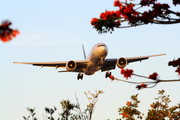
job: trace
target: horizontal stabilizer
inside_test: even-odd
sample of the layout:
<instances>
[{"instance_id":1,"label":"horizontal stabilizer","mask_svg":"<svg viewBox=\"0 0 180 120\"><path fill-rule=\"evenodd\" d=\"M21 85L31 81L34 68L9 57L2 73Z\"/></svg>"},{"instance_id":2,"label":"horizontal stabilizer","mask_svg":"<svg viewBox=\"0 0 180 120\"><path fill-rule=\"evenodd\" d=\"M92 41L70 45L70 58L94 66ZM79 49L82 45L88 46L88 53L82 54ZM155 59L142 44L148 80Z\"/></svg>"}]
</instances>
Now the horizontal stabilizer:
<instances>
[{"instance_id":1,"label":"horizontal stabilizer","mask_svg":"<svg viewBox=\"0 0 180 120\"><path fill-rule=\"evenodd\" d=\"M64 71L57 71L60 72L71 72L66 70Z\"/></svg>"}]
</instances>

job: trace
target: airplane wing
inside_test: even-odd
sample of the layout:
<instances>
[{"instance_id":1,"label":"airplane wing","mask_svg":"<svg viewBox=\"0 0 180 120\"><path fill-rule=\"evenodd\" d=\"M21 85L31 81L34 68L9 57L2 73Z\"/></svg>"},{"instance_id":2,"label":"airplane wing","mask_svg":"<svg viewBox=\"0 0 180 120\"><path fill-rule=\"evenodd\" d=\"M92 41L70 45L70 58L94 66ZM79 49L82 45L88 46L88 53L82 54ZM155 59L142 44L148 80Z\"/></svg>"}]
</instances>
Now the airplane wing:
<instances>
[{"instance_id":1,"label":"airplane wing","mask_svg":"<svg viewBox=\"0 0 180 120\"><path fill-rule=\"evenodd\" d=\"M16 64L29 64L35 66L41 66L41 68L44 67L53 67L57 69L58 68L65 68L66 67L66 63L69 61L60 61L58 62L13 62ZM80 68L86 67L87 63L87 61L85 60L81 60L79 61L75 61L79 69Z\"/></svg>"},{"instance_id":2,"label":"airplane wing","mask_svg":"<svg viewBox=\"0 0 180 120\"><path fill-rule=\"evenodd\" d=\"M132 57L126 58L128 63L139 61L145 60L151 57L162 56L167 54L159 54L157 55L152 55L146 56L136 57Z\"/></svg>"},{"instance_id":3,"label":"airplane wing","mask_svg":"<svg viewBox=\"0 0 180 120\"><path fill-rule=\"evenodd\" d=\"M110 69L115 69L116 63L118 59L119 58L115 58L111 59L106 59L105 62L104 66L102 67L101 71L112 70ZM162 56L167 54L157 54L159 55L154 55L144 56L136 57L132 57L124 58L127 60L127 64L134 62L145 60L151 57Z\"/></svg>"}]
</instances>

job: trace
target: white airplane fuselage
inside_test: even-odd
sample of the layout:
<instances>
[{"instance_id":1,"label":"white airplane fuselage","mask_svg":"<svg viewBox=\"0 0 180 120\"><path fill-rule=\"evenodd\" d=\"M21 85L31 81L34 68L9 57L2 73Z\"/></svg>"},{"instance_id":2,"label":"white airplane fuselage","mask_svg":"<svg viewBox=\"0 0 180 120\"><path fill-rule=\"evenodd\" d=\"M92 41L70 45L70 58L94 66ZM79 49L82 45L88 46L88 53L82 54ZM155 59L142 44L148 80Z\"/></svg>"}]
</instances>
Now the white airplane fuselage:
<instances>
[{"instance_id":1,"label":"white airplane fuselage","mask_svg":"<svg viewBox=\"0 0 180 120\"><path fill-rule=\"evenodd\" d=\"M94 46L88 56L86 60L88 61L87 67L86 68L84 72L84 74L88 75L92 75L93 74L97 71L100 70L106 57L108 53L108 49L106 45L103 43L99 43L95 45Z\"/></svg>"}]
</instances>

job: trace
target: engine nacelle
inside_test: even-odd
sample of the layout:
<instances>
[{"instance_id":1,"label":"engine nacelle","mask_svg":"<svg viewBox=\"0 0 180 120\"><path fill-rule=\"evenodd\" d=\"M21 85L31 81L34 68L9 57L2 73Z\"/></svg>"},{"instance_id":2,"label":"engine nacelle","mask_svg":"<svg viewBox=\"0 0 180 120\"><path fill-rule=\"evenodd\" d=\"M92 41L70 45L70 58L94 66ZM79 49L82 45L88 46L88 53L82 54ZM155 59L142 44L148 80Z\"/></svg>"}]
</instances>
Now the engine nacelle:
<instances>
[{"instance_id":1,"label":"engine nacelle","mask_svg":"<svg viewBox=\"0 0 180 120\"><path fill-rule=\"evenodd\" d=\"M118 59L117 62L117 66L120 68L124 68L127 64L127 60L124 58L122 57Z\"/></svg>"},{"instance_id":2,"label":"engine nacelle","mask_svg":"<svg viewBox=\"0 0 180 120\"><path fill-rule=\"evenodd\" d=\"M75 61L70 60L70 62L69 60L66 64L66 68L68 71L72 71L76 69L77 65Z\"/></svg>"}]
</instances>

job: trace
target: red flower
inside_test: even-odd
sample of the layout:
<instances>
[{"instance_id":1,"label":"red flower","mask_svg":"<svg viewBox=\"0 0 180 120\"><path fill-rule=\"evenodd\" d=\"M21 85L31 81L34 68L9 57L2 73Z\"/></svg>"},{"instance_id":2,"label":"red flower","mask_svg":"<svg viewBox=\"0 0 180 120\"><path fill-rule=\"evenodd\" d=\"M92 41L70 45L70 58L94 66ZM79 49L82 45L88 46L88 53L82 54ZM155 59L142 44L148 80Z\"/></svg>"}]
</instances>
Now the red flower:
<instances>
[{"instance_id":1,"label":"red flower","mask_svg":"<svg viewBox=\"0 0 180 120\"><path fill-rule=\"evenodd\" d=\"M168 65L170 66L177 67L177 70L174 72L178 72L179 76L180 74L180 58L176 59L178 60L169 61Z\"/></svg>"},{"instance_id":2,"label":"red flower","mask_svg":"<svg viewBox=\"0 0 180 120\"><path fill-rule=\"evenodd\" d=\"M130 117L129 116L129 114L125 112L121 113L122 116L126 118Z\"/></svg>"},{"instance_id":3,"label":"red flower","mask_svg":"<svg viewBox=\"0 0 180 120\"><path fill-rule=\"evenodd\" d=\"M151 107L154 108L154 105L150 104Z\"/></svg>"},{"instance_id":4,"label":"red flower","mask_svg":"<svg viewBox=\"0 0 180 120\"><path fill-rule=\"evenodd\" d=\"M100 18L102 18L104 20L108 19L107 18L105 14L106 13L102 13L100 14Z\"/></svg>"},{"instance_id":5,"label":"red flower","mask_svg":"<svg viewBox=\"0 0 180 120\"><path fill-rule=\"evenodd\" d=\"M156 72L151 75L149 75L149 78L155 80L157 79L158 74Z\"/></svg>"},{"instance_id":6,"label":"red flower","mask_svg":"<svg viewBox=\"0 0 180 120\"><path fill-rule=\"evenodd\" d=\"M127 106L131 106L131 102L127 101Z\"/></svg>"},{"instance_id":7,"label":"red flower","mask_svg":"<svg viewBox=\"0 0 180 120\"><path fill-rule=\"evenodd\" d=\"M120 11L118 9L115 13L115 14L117 17L121 17Z\"/></svg>"},{"instance_id":8,"label":"red flower","mask_svg":"<svg viewBox=\"0 0 180 120\"><path fill-rule=\"evenodd\" d=\"M120 11L118 9L115 13L115 11L106 11L105 13L101 13L100 16L101 19L105 20L110 18L111 20L111 18L120 17Z\"/></svg>"},{"instance_id":9,"label":"red flower","mask_svg":"<svg viewBox=\"0 0 180 120\"><path fill-rule=\"evenodd\" d=\"M15 36L20 33L19 32L18 30L14 30L8 27L11 25L11 22L7 21L5 21L1 24L3 25L0 25L0 38L3 42L7 42L11 40L12 38L13 37L17 37Z\"/></svg>"},{"instance_id":10,"label":"red flower","mask_svg":"<svg viewBox=\"0 0 180 120\"><path fill-rule=\"evenodd\" d=\"M120 22L121 21L118 21L114 22L114 25L115 27L119 27L121 25Z\"/></svg>"},{"instance_id":11,"label":"red flower","mask_svg":"<svg viewBox=\"0 0 180 120\"><path fill-rule=\"evenodd\" d=\"M167 115L168 113L168 117L170 117L170 113L168 111Z\"/></svg>"},{"instance_id":12,"label":"red flower","mask_svg":"<svg viewBox=\"0 0 180 120\"><path fill-rule=\"evenodd\" d=\"M12 36L15 37L16 37L17 34L19 34L21 33L17 30L13 30L12 32Z\"/></svg>"},{"instance_id":13,"label":"red flower","mask_svg":"<svg viewBox=\"0 0 180 120\"><path fill-rule=\"evenodd\" d=\"M145 84L141 84L142 89L143 88L146 88L148 86Z\"/></svg>"},{"instance_id":14,"label":"red flower","mask_svg":"<svg viewBox=\"0 0 180 120\"><path fill-rule=\"evenodd\" d=\"M110 75L109 78L112 80L114 80L114 76Z\"/></svg>"},{"instance_id":15,"label":"red flower","mask_svg":"<svg viewBox=\"0 0 180 120\"><path fill-rule=\"evenodd\" d=\"M138 85L135 87L139 90L145 88L147 88L147 85L145 84L140 84L142 85Z\"/></svg>"},{"instance_id":16,"label":"red flower","mask_svg":"<svg viewBox=\"0 0 180 120\"><path fill-rule=\"evenodd\" d=\"M98 19L96 18L92 18L91 23L92 25L96 25L94 24L98 23Z\"/></svg>"},{"instance_id":17,"label":"red flower","mask_svg":"<svg viewBox=\"0 0 180 120\"><path fill-rule=\"evenodd\" d=\"M173 4L176 6L178 4L180 4L180 0L173 0Z\"/></svg>"},{"instance_id":18,"label":"red flower","mask_svg":"<svg viewBox=\"0 0 180 120\"><path fill-rule=\"evenodd\" d=\"M133 75L133 70L129 69L123 70L125 69L121 68L121 75L122 73L127 80L129 76L131 78L132 73Z\"/></svg>"},{"instance_id":19,"label":"red flower","mask_svg":"<svg viewBox=\"0 0 180 120\"><path fill-rule=\"evenodd\" d=\"M115 0L117 1L114 1L114 6L118 6L121 7L122 5L120 1L119 0Z\"/></svg>"},{"instance_id":20,"label":"red flower","mask_svg":"<svg viewBox=\"0 0 180 120\"><path fill-rule=\"evenodd\" d=\"M106 11L105 14L106 17L112 17L114 15L114 11Z\"/></svg>"},{"instance_id":21,"label":"red flower","mask_svg":"<svg viewBox=\"0 0 180 120\"><path fill-rule=\"evenodd\" d=\"M178 72L179 76L180 74L180 68L179 66L175 72Z\"/></svg>"},{"instance_id":22,"label":"red flower","mask_svg":"<svg viewBox=\"0 0 180 120\"><path fill-rule=\"evenodd\" d=\"M169 61L168 65L171 66L175 67L180 66L180 58L176 59L178 60Z\"/></svg>"}]
</instances>

